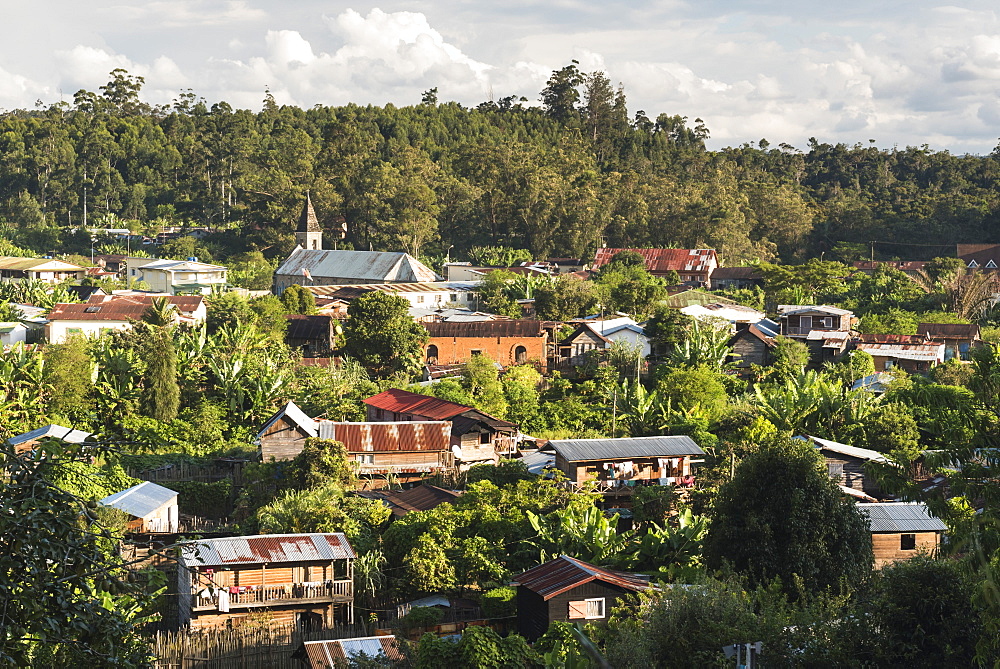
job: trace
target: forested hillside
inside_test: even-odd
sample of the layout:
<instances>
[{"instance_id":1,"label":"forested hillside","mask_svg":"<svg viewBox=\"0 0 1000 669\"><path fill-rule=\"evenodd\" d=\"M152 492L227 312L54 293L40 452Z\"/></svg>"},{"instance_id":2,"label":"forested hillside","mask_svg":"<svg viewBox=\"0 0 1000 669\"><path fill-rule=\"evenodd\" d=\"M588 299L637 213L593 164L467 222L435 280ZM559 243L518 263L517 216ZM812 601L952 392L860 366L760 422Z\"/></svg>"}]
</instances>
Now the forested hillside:
<instances>
[{"instance_id":1,"label":"forested hillside","mask_svg":"<svg viewBox=\"0 0 1000 669\"><path fill-rule=\"evenodd\" d=\"M470 108L438 101L432 88L416 106L278 107L268 93L259 112L234 109L223 101L210 107L189 90L170 106L152 107L141 101L142 78L117 69L98 93L79 91L71 103L0 115L0 201L4 221L0 236L29 251L81 252L91 244L88 236L71 232L82 223L85 203L89 224L170 225L190 224L240 229L207 242L217 260L240 252L262 250L269 257L281 256L292 245L291 225L308 190L330 241L346 220L348 245L440 257L452 246L452 258L474 245L497 244L528 248L539 257L588 255L596 246L716 247L729 265L757 258L791 261L818 254L847 261L868 255L872 240L880 257L929 258L947 253L950 243L1000 241L1000 156L957 156L924 147L882 150L868 144L830 145L811 138L807 147L759 144L708 152L703 144L710 132L700 120L627 109L625 91L615 89L603 72L582 73L574 63L554 73L540 96L541 106L509 97Z\"/></svg>"}]
</instances>

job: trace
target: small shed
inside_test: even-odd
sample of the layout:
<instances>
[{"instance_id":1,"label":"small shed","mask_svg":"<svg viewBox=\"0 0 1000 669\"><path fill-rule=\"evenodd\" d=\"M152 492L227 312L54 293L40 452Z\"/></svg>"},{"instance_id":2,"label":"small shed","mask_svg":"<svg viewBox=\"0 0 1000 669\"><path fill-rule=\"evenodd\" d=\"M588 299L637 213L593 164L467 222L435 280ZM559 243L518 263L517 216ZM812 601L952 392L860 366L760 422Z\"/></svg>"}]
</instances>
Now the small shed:
<instances>
[{"instance_id":1,"label":"small shed","mask_svg":"<svg viewBox=\"0 0 1000 669\"><path fill-rule=\"evenodd\" d=\"M516 577L512 583L517 589L517 619L518 633L532 642L545 633L552 621L605 622L613 608L627 595L653 588L646 576L601 568L568 556L564 555L530 569Z\"/></svg>"},{"instance_id":2,"label":"small shed","mask_svg":"<svg viewBox=\"0 0 1000 669\"><path fill-rule=\"evenodd\" d=\"M859 508L866 514L870 525L875 559L875 567L879 568L894 561L911 558L920 553L933 553L939 547L942 534L948 528L940 519L933 517L925 504L913 502L885 502L859 504Z\"/></svg>"},{"instance_id":3,"label":"small shed","mask_svg":"<svg viewBox=\"0 0 1000 669\"><path fill-rule=\"evenodd\" d=\"M118 509L130 515L132 519L127 526L128 531L139 533L173 533L178 531L178 493L152 482L145 481L137 485L104 498L99 503L104 506Z\"/></svg>"},{"instance_id":4,"label":"small shed","mask_svg":"<svg viewBox=\"0 0 1000 669\"><path fill-rule=\"evenodd\" d=\"M14 447L17 453L22 453L30 451L40 442L47 439L57 439L67 443L79 444L84 442L91 434L87 432L56 424L49 424L28 432L8 438L6 444Z\"/></svg>"}]
</instances>

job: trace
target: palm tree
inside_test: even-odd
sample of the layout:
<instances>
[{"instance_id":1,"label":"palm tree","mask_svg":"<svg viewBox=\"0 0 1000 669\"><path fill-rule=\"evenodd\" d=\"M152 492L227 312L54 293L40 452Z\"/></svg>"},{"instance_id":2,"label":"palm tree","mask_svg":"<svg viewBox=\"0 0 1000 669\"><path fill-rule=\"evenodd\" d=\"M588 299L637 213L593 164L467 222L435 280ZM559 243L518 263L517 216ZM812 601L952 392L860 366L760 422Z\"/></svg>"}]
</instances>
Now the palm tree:
<instances>
[{"instance_id":1,"label":"palm tree","mask_svg":"<svg viewBox=\"0 0 1000 669\"><path fill-rule=\"evenodd\" d=\"M953 313L961 319L974 320L978 318L995 303L994 297L1000 290L1000 279L995 272L971 271L962 268L955 271L943 273L935 279L927 272L923 270L919 271L914 281L929 295L940 294L944 309Z\"/></svg>"},{"instance_id":2,"label":"palm tree","mask_svg":"<svg viewBox=\"0 0 1000 669\"><path fill-rule=\"evenodd\" d=\"M165 327L173 324L176 320L177 310L167 297L154 298L143 314L142 318L143 322L155 327Z\"/></svg>"}]
</instances>

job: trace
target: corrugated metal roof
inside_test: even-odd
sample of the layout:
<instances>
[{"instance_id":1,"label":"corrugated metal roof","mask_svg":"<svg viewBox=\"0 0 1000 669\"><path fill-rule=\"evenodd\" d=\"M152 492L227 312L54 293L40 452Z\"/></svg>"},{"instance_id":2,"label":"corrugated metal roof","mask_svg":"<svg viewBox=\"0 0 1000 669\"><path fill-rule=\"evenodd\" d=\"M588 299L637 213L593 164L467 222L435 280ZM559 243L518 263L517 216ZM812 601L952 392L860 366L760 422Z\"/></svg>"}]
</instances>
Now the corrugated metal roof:
<instances>
[{"instance_id":1,"label":"corrugated metal roof","mask_svg":"<svg viewBox=\"0 0 1000 669\"><path fill-rule=\"evenodd\" d=\"M651 588L648 578L638 575L604 569L565 555L562 556L528 570L513 579L512 585L524 587L548 600L578 586L597 580L637 592Z\"/></svg>"},{"instance_id":2,"label":"corrugated metal roof","mask_svg":"<svg viewBox=\"0 0 1000 669\"><path fill-rule=\"evenodd\" d=\"M56 304L47 317L51 321L63 320L84 321L118 321L139 320L152 304L154 299L166 299L182 315L192 314L202 306L204 299L200 296L171 296L93 295L87 302L70 304L64 303Z\"/></svg>"},{"instance_id":3,"label":"corrugated metal roof","mask_svg":"<svg viewBox=\"0 0 1000 669\"><path fill-rule=\"evenodd\" d=\"M441 504L453 502L462 495L461 491L450 490L427 484L423 484L407 490L396 492L387 491L381 493L380 497L391 507L394 514L400 517L411 511L425 511L435 508Z\"/></svg>"},{"instance_id":4,"label":"corrugated metal roof","mask_svg":"<svg viewBox=\"0 0 1000 669\"><path fill-rule=\"evenodd\" d=\"M324 339L329 340L332 330L330 316L318 315L286 314L287 323L286 338L296 340L309 340Z\"/></svg>"},{"instance_id":5,"label":"corrugated metal roof","mask_svg":"<svg viewBox=\"0 0 1000 669\"><path fill-rule=\"evenodd\" d=\"M689 455L705 455L704 451L687 435L659 436L606 439L553 440L548 443L560 455L568 461L614 460L618 459L660 457L675 457Z\"/></svg>"},{"instance_id":6,"label":"corrugated metal roof","mask_svg":"<svg viewBox=\"0 0 1000 669\"><path fill-rule=\"evenodd\" d=\"M363 400L367 405L377 408L398 413L412 413L438 420L446 420L454 417L471 409L470 407L428 396L397 389L390 389Z\"/></svg>"},{"instance_id":7,"label":"corrugated metal roof","mask_svg":"<svg viewBox=\"0 0 1000 669\"><path fill-rule=\"evenodd\" d=\"M342 665L346 666L349 660L362 654L370 658L381 657L393 661L401 661L405 659L399 648L398 641L394 635L363 637L347 639L312 641L304 641L301 651L297 651L293 657L298 657L306 660L310 669L329 669Z\"/></svg>"},{"instance_id":8,"label":"corrugated metal roof","mask_svg":"<svg viewBox=\"0 0 1000 669\"><path fill-rule=\"evenodd\" d=\"M539 450L535 452L524 455L520 460L531 474L540 475L546 467L553 467L555 463L555 454Z\"/></svg>"},{"instance_id":9,"label":"corrugated metal roof","mask_svg":"<svg viewBox=\"0 0 1000 669\"><path fill-rule=\"evenodd\" d=\"M322 419L318 425L319 438L339 441L343 443L349 452L411 452L446 451L450 450L450 437L452 425L449 421L353 422L336 422Z\"/></svg>"},{"instance_id":10,"label":"corrugated metal roof","mask_svg":"<svg viewBox=\"0 0 1000 669\"><path fill-rule=\"evenodd\" d=\"M980 326L977 324L963 324L951 323L947 324L937 323L919 323L917 330L918 334L933 339L947 338L964 339L973 339L980 337Z\"/></svg>"},{"instance_id":11,"label":"corrugated metal roof","mask_svg":"<svg viewBox=\"0 0 1000 669\"><path fill-rule=\"evenodd\" d=\"M92 434L83 431L55 424L50 424L25 433L10 437L6 442L8 445L15 446L19 444L32 442L45 438L56 438L68 443L82 443Z\"/></svg>"},{"instance_id":12,"label":"corrugated metal roof","mask_svg":"<svg viewBox=\"0 0 1000 669\"><path fill-rule=\"evenodd\" d=\"M820 450L825 450L860 459L886 463L890 462L883 454L876 451L852 446L833 441L812 436L807 436L807 438L817 445Z\"/></svg>"},{"instance_id":13,"label":"corrugated metal roof","mask_svg":"<svg viewBox=\"0 0 1000 669\"><path fill-rule=\"evenodd\" d=\"M790 315L814 312L823 313L842 316L847 315L854 315L851 311L827 305L778 305L777 309L779 314L779 318Z\"/></svg>"},{"instance_id":14,"label":"corrugated metal roof","mask_svg":"<svg viewBox=\"0 0 1000 669\"><path fill-rule=\"evenodd\" d=\"M277 270L276 276L292 276L305 282L303 270L307 270L314 279L334 279L382 282L430 282L437 281L439 277L430 269L408 254L400 252L350 251L342 250L319 250L296 248Z\"/></svg>"},{"instance_id":15,"label":"corrugated metal roof","mask_svg":"<svg viewBox=\"0 0 1000 669\"><path fill-rule=\"evenodd\" d=\"M926 505L914 502L888 502L886 503L873 503L859 504L859 509L867 513L870 528L873 533L900 533L938 531L947 531L947 526L939 519L932 516Z\"/></svg>"},{"instance_id":16,"label":"corrugated metal roof","mask_svg":"<svg viewBox=\"0 0 1000 669\"><path fill-rule=\"evenodd\" d=\"M906 344L886 344L858 342L855 347L874 356L887 357L905 360L926 361L943 361L945 344L910 345Z\"/></svg>"},{"instance_id":17,"label":"corrugated metal roof","mask_svg":"<svg viewBox=\"0 0 1000 669\"><path fill-rule=\"evenodd\" d=\"M351 559L357 556L343 533L262 535L209 539L181 543L181 562L189 568L220 566L230 564L274 564L278 563Z\"/></svg>"},{"instance_id":18,"label":"corrugated metal roof","mask_svg":"<svg viewBox=\"0 0 1000 669\"><path fill-rule=\"evenodd\" d=\"M489 338L494 337L539 337L545 335L545 331L540 321L534 320L520 319L516 320L494 320L471 322L429 322L424 324L431 338L460 337Z\"/></svg>"},{"instance_id":19,"label":"corrugated metal roof","mask_svg":"<svg viewBox=\"0 0 1000 669\"><path fill-rule=\"evenodd\" d=\"M427 281L423 282L397 283L383 283L320 285L316 286L310 285L304 286L316 296L334 296L349 299L373 291L405 293L438 293L469 292L477 290L481 282L476 281L456 282Z\"/></svg>"},{"instance_id":20,"label":"corrugated metal roof","mask_svg":"<svg viewBox=\"0 0 1000 669\"><path fill-rule=\"evenodd\" d=\"M164 506L176 504L178 493L152 482L145 481L137 485L99 500L101 505L118 509L138 518L144 518Z\"/></svg>"},{"instance_id":21,"label":"corrugated metal roof","mask_svg":"<svg viewBox=\"0 0 1000 669\"><path fill-rule=\"evenodd\" d=\"M25 271L85 271L85 268L58 260L46 258L4 257L0 255L0 269L4 270Z\"/></svg>"},{"instance_id":22,"label":"corrugated metal roof","mask_svg":"<svg viewBox=\"0 0 1000 669\"><path fill-rule=\"evenodd\" d=\"M647 270L651 272L662 272L675 271L679 272L692 271L698 272L707 271L718 264L715 249L641 249L599 248L596 253L591 269L598 269L609 263L616 254L623 251L630 251L640 254L645 260Z\"/></svg>"},{"instance_id":23,"label":"corrugated metal roof","mask_svg":"<svg viewBox=\"0 0 1000 669\"><path fill-rule=\"evenodd\" d=\"M293 402L289 401L265 423L255 438L258 442L269 428L282 418L286 418L299 427L311 437L317 437L317 422L306 414Z\"/></svg>"}]
</instances>

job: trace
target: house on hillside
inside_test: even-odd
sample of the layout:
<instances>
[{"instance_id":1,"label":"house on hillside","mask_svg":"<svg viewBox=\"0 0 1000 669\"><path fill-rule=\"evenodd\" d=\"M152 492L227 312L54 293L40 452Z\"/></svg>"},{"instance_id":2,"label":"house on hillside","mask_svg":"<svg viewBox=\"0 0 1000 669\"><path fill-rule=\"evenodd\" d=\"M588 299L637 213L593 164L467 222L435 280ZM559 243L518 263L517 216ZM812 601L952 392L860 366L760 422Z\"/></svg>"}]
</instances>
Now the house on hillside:
<instances>
[{"instance_id":1,"label":"house on hillside","mask_svg":"<svg viewBox=\"0 0 1000 669\"><path fill-rule=\"evenodd\" d=\"M477 355L484 355L504 367L532 362L544 370L546 366L550 337L555 326L538 320L495 320L471 322L425 322L424 326L430 335L424 347L425 362L429 365L447 365L464 364Z\"/></svg>"},{"instance_id":2,"label":"house on hillside","mask_svg":"<svg viewBox=\"0 0 1000 669\"><path fill-rule=\"evenodd\" d=\"M570 372L575 368L587 364L589 356L592 351L601 351L611 347L611 340L602 335L588 322L578 324L575 330L560 341L556 347L555 359L550 366L563 372Z\"/></svg>"},{"instance_id":3,"label":"house on hillside","mask_svg":"<svg viewBox=\"0 0 1000 669\"><path fill-rule=\"evenodd\" d=\"M564 473L571 483L581 485L589 481L596 481L598 491L608 494L631 494L631 488L642 485L667 485L691 488L695 482L695 464L703 461L705 452L687 435L618 438L551 440L547 446L555 451L555 466Z\"/></svg>"},{"instance_id":4,"label":"house on hillside","mask_svg":"<svg viewBox=\"0 0 1000 669\"><path fill-rule=\"evenodd\" d=\"M86 269L73 264L49 258L0 257L0 282L22 282L30 280L40 281L49 284L57 284L66 281L81 280L86 277Z\"/></svg>"},{"instance_id":5,"label":"house on hillside","mask_svg":"<svg viewBox=\"0 0 1000 669\"><path fill-rule=\"evenodd\" d=\"M880 488L875 478L868 474L864 466L869 462L884 463L890 462L882 453L812 436L803 437L813 444L817 451L825 460L829 476L848 494L852 490L876 499L887 497Z\"/></svg>"},{"instance_id":6,"label":"house on hillside","mask_svg":"<svg viewBox=\"0 0 1000 669\"><path fill-rule=\"evenodd\" d=\"M385 252L308 249L297 247L285 261L276 270L272 291L278 295L291 285L313 286L435 282L440 279L433 271L408 254L401 252Z\"/></svg>"},{"instance_id":7,"label":"house on hillside","mask_svg":"<svg viewBox=\"0 0 1000 669\"><path fill-rule=\"evenodd\" d=\"M734 350L729 359L733 366L742 373L753 365L765 367L771 364L772 358L772 352L776 345L773 332L767 331L757 324L752 324L748 328L739 330L730 338L728 345Z\"/></svg>"},{"instance_id":8,"label":"house on hillside","mask_svg":"<svg viewBox=\"0 0 1000 669\"><path fill-rule=\"evenodd\" d=\"M329 357L334 349L336 320L329 315L313 315L292 314L286 315L287 327L285 337L286 344L290 347L299 349L304 357Z\"/></svg>"},{"instance_id":9,"label":"house on hillside","mask_svg":"<svg viewBox=\"0 0 1000 669\"><path fill-rule=\"evenodd\" d=\"M882 266L889 267L903 272L912 277L918 277L928 263L925 261L876 261L866 260L853 262L852 267L857 271L869 275L873 274L875 269Z\"/></svg>"},{"instance_id":10,"label":"house on hillside","mask_svg":"<svg viewBox=\"0 0 1000 669\"><path fill-rule=\"evenodd\" d=\"M711 273L710 290L733 289L745 289L763 286L763 278L756 267L718 267Z\"/></svg>"},{"instance_id":11,"label":"house on hillside","mask_svg":"<svg viewBox=\"0 0 1000 669\"><path fill-rule=\"evenodd\" d=\"M943 342L945 346L945 361L955 359L968 360L974 347L978 345L981 340L980 335L980 326L976 324L959 324L919 323L917 330L917 335L936 342Z\"/></svg>"},{"instance_id":12,"label":"house on hillside","mask_svg":"<svg viewBox=\"0 0 1000 669\"><path fill-rule=\"evenodd\" d=\"M452 422L442 421L350 422L337 422L321 419L318 423L318 435L320 439L340 441L347 451L347 456L359 475L368 480L370 486L381 487L390 476L401 484L419 480L426 475L449 471L455 467L457 455L452 450Z\"/></svg>"},{"instance_id":13,"label":"house on hillside","mask_svg":"<svg viewBox=\"0 0 1000 669\"><path fill-rule=\"evenodd\" d=\"M778 319L781 329L780 335L804 340L811 332L818 331L826 333L833 332L850 332L854 322L854 316L851 311L825 305L778 305Z\"/></svg>"},{"instance_id":14,"label":"house on hillside","mask_svg":"<svg viewBox=\"0 0 1000 669\"><path fill-rule=\"evenodd\" d=\"M102 499L98 502L103 506L118 509L128 514L131 518L126 528L129 533L174 533L178 531L179 514L178 501L178 493L150 481L143 482Z\"/></svg>"},{"instance_id":15,"label":"house on hillside","mask_svg":"<svg viewBox=\"0 0 1000 669\"><path fill-rule=\"evenodd\" d=\"M518 429L516 424L495 418L477 409L429 396L396 389L390 389L366 399L368 421L376 422L415 421L447 421L451 423L450 442L456 465L464 470L473 464L496 463L500 455L508 456L516 453Z\"/></svg>"},{"instance_id":16,"label":"house on hillside","mask_svg":"<svg viewBox=\"0 0 1000 669\"><path fill-rule=\"evenodd\" d=\"M70 304L56 304L48 315L48 323L45 329L45 336L49 343L60 343L72 335L82 335L88 337L96 337L106 331L131 329L136 321L140 321L155 299L166 299L175 309L175 323L197 324L203 322L208 314L203 296L123 295L94 295L87 302Z\"/></svg>"},{"instance_id":17,"label":"house on hillside","mask_svg":"<svg viewBox=\"0 0 1000 669\"><path fill-rule=\"evenodd\" d=\"M898 368L910 373L919 373L928 371L932 366L943 363L945 358L945 343L928 340L921 336L861 334L857 337L854 344L856 349L869 353L873 358L876 372L888 371Z\"/></svg>"},{"instance_id":18,"label":"house on hillside","mask_svg":"<svg viewBox=\"0 0 1000 669\"><path fill-rule=\"evenodd\" d=\"M737 304L731 304L716 302L708 304L694 304L681 308L680 311L686 315L704 321L727 321L731 324L734 331L747 328L750 324L757 323L766 317L765 313L752 308Z\"/></svg>"},{"instance_id":19,"label":"house on hillside","mask_svg":"<svg viewBox=\"0 0 1000 669\"><path fill-rule=\"evenodd\" d=\"M306 438L315 438L318 434L318 423L304 413L294 402L289 401L265 423L254 439L254 443L258 445L259 460L266 462L272 460L291 460L304 449Z\"/></svg>"},{"instance_id":20,"label":"house on hillside","mask_svg":"<svg viewBox=\"0 0 1000 669\"><path fill-rule=\"evenodd\" d=\"M940 545L941 537L948 527L939 519L932 516L925 504L912 502L859 503L858 508L867 516L870 527L875 558L875 567L880 568L885 565L900 560L908 559L922 553L927 554L934 554Z\"/></svg>"},{"instance_id":21,"label":"house on hillside","mask_svg":"<svg viewBox=\"0 0 1000 669\"><path fill-rule=\"evenodd\" d=\"M13 446L16 453L23 453L32 451L40 442L50 439L56 439L71 444L83 444L92 434L83 431L55 424L49 424L28 432L8 438L5 443L9 446Z\"/></svg>"},{"instance_id":22,"label":"house on hillside","mask_svg":"<svg viewBox=\"0 0 1000 669\"><path fill-rule=\"evenodd\" d=\"M996 270L1000 265L1000 244L995 244L987 243L985 244L956 244L956 251L957 257L962 260L969 269L988 270Z\"/></svg>"},{"instance_id":23,"label":"house on hillside","mask_svg":"<svg viewBox=\"0 0 1000 669\"><path fill-rule=\"evenodd\" d=\"M526 571L514 578L511 585L516 587L517 617L517 632L532 643L546 632L552 622L604 623L615 607L623 603L626 596L655 588L650 583L648 576L616 571L598 567L569 556L564 555Z\"/></svg>"},{"instance_id":24,"label":"house on hillside","mask_svg":"<svg viewBox=\"0 0 1000 669\"><path fill-rule=\"evenodd\" d=\"M179 625L194 630L236 625L251 614L267 611L272 625L295 624L304 629L317 629L354 622L353 562L357 556L343 533L246 536L196 540L181 543L177 568Z\"/></svg>"},{"instance_id":25,"label":"house on hillside","mask_svg":"<svg viewBox=\"0 0 1000 669\"><path fill-rule=\"evenodd\" d=\"M211 295L213 291L220 290L226 287L228 269L223 266L199 262L196 257L185 260L169 260L145 258L128 258L126 271L130 285L140 281L145 282L151 291L173 295Z\"/></svg>"},{"instance_id":26,"label":"house on hillside","mask_svg":"<svg viewBox=\"0 0 1000 669\"><path fill-rule=\"evenodd\" d=\"M376 666L392 666L407 659L400 649L398 639L392 635L383 635L342 639L305 641L292 653L291 658L300 660L304 669L330 669L350 666L353 661L361 656L381 663Z\"/></svg>"},{"instance_id":27,"label":"house on hillside","mask_svg":"<svg viewBox=\"0 0 1000 669\"><path fill-rule=\"evenodd\" d=\"M681 282L706 286L710 285L710 279L715 269L719 267L718 255L714 249L644 249L600 248L596 252L591 269L598 270L609 262L618 253L624 251L632 251L639 254L644 258L647 271L654 276L664 277L671 272L677 272Z\"/></svg>"},{"instance_id":28,"label":"house on hillside","mask_svg":"<svg viewBox=\"0 0 1000 669\"><path fill-rule=\"evenodd\" d=\"M13 345L19 342L23 343L27 343L31 329L25 324L19 321L11 321L7 322L0 322L0 347Z\"/></svg>"}]
</instances>

